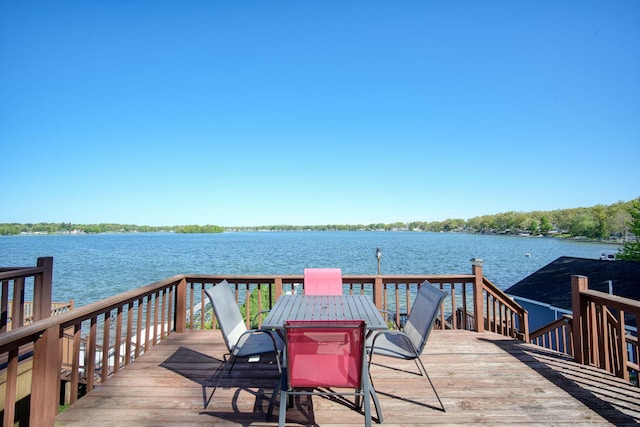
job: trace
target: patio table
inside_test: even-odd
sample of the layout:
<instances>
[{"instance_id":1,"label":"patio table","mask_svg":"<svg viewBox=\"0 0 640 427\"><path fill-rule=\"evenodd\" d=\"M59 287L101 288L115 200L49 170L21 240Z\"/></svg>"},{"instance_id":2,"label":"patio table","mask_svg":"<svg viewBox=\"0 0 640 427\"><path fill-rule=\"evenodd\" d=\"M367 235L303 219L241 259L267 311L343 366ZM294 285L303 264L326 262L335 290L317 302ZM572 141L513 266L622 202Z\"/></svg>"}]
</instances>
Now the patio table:
<instances>
[{"instance_id":1,"label":"patio table","mask_svg":"<svg viewBox=\"0 0 640 427\"><path fill-rule=\"evenodd\" d=\"M365 320L367 331L383 330L389 328L370 297L363 295L282 295L276 302L262 324L262 328L267 329L283 330L285 321L290 320Z\"/></svg>"}]
</instances>

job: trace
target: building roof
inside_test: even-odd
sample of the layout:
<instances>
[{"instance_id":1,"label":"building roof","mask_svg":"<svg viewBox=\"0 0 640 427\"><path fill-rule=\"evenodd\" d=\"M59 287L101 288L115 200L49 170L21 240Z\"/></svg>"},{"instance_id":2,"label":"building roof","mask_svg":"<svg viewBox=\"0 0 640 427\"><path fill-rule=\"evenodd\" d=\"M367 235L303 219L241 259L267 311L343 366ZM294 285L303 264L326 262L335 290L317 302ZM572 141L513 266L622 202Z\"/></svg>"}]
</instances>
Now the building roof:
<instances>
[{"instance_id":1,"label":"building roof","mask_svg":"<svg viewBox=\"0 0 640 427\"><path fill-rule=\"evenodd\" d=\"M560 257L507 289L505 292L510 295L544 303L562 309L571 310L571 275L580 275L588 277L589 289L609 293L609 280L613 281L613 294L640 301L640 262L630 261L613 261L568 257Z\"/></svg>"}]
</instances>

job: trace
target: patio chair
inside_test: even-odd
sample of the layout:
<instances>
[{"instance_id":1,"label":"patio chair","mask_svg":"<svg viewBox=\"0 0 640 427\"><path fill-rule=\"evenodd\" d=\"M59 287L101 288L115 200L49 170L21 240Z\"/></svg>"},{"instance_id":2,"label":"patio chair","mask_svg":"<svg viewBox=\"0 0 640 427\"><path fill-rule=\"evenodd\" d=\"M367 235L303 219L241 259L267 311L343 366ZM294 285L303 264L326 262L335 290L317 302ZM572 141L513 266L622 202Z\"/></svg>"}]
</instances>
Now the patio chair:
<instances>
[{"instance_id":1,"label":"patio chair","mask_svg":"<svg viewBox=\"0 0 640 427\"><path fill-rule=\"evenodd\" d=\"M206 404L205 409L226 373L230 363L229 374L239 358L247 358L251 361L257 361L261 355L274 354L279 373L282 372L280 360L280 356L284 346L284 342L277 334L267 330L248 329L241 315L238 305L228 282L225 280L204 291L212 306L226 345L228 353L223 356L224 366L210 397Z\"/></svg>"},{"instance_id":2,"label":"patio chair","mask_svg":"<svg viewBox=\"0 0 640 427\"><path fill-rule=\"evenodd\" d=\"M313 320L309 321L289 321L285 323L286 362L281 386L280 399L279 426L285 426L288 398L297 395L356 395L354 409L361 410L360 397L364 403L365 426L371 426L371 409L370 396L374 398L377 414L379 406L375 393L370 387L370 380L367 369L365 346L366 339L366 326L363 320L330 321L324 320ZM354 389L353 392L335 389Z\"/></svg>"},{"instance_id":3,"label":"patio chair","mask_svg":"<svg viewBox=\"0 0 640 427\"><path fill-rule=\"evenodd\" d=\"M304 295L342 295L343 289L343 284L341 270L340 268L304 268Z\"/></svg>"},{"instance_id":4,"label":"patio chair","mask_svg":"<svg viewBox=\"0 0 640 427\"><path fill-rule=\"evenodd\" d=\"M408 360L414 360L421 376L425 376L434 392L443 412L446 412L438 394L420 358L436 319L441 304L447 293L431 285L428 281L424 281L420 286L414 302L406 321L401 330L389 330L381 331L368 338L366 346L369 357L369 366L373 362L374 355L378 355Z\"/></svg>"}]
</instances>

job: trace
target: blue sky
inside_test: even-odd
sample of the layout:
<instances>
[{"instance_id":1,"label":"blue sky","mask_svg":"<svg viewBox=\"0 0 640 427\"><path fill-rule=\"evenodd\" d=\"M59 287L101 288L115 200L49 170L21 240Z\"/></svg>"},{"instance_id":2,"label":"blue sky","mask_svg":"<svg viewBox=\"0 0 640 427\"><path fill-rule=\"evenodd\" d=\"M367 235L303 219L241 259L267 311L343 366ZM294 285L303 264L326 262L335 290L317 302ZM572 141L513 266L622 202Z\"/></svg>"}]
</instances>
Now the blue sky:
<instances>
[{"instance_id":1,"label":"blue sky","mask_svg":"<svg viewBox=\"0 0 640 427\"><path fill-rule=\"evenodd\" d=\"M126 223L144 225L215 224L222 226L348 224L463 218L508 211L552 210L626 201L640 197L640 1L624 1L192 1L104 1L18 2L2 0L0 4L0 201L0 222Z\"/></svg>"}]
</instances>

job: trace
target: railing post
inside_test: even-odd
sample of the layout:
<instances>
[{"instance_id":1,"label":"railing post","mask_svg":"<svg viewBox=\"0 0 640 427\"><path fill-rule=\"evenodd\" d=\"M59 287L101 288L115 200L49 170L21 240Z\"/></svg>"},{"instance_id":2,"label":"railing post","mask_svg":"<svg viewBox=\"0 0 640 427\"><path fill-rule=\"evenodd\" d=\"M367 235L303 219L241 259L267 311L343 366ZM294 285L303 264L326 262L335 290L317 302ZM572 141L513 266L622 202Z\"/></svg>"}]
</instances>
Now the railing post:
<instances>
[{"instance_id":1,"label":"railing post","mask_svg":"<svg viewBox=\"0 0 640 427\"><path fill-rule=\"evenodd\" d=\"M34 280L33 320L35 321L47 318L51 316L52 290L53 257L41 257L37 259L37 267L44 267L44 273L37 275Z\"/></svg>"},{"instance_id":2,"label":"railing post","mask_svg":"<svg viewBox=\"0 0 640 427\"><path fill-rule=\"evenodd\" d=\"M571 284L572 306L573 315L572 328L574 356L574 360L581 364L585 364L589 353L589 340L587 336L588 329L587 324L587 311L585 306L582 301L580 293L588 289L588 278L584 276L575 275L571 277Z\"/></svg>"},{"instance_id":3,"label":"railing post","mask_svg":"<svg viewBox=\"0 0 640 427\"><path fill-rule=\"evenodd\" d=\"M473 288L474 286L474 303L475 329L476 332L484 332L485 327L484 322L483 290L483 259L477 258L471 258L472 269L472 273L474 276Z\"/></svg>"},{"instance_id":4,"label":"railing post","mask_svg":"<svg viewBox=\"0 0 640 427\"><path fill-rule=\"evenodd\" d=\"M186 321L187 299L187 282L186 277L182 277L182 278L176 287L175 306L175 332L186 332Z\"/></svg>"},{"instance_id":5,"label":"railing post","mask_svg":"<svg viewBox=\"0 0 640 427\"><path fill-rule=\"evenodd\" d=\"M60 324L55 324L45 330L34 342L32 381L29 424L35 426L53 426L58 409L58 401L60 394L60 389L59 372L61 361L60 332Z\"/></svg>"},{"instance_id":6,"label":"railing post","mask_svg":"<svg viewBox=\"0 0 640 427\"><path fill-rule=\"evenodd\" d=\"M379 274L378 276L376 276L374 281L373 296L373 301L375 305L378 309L383 309L383 282L382 278Z\"/></svg>"},{"instance_id":7,"label":"railing post","mask_svg":"<svg viewBox=\"0 0 640 427\"><path fill-rule=\"evenodd\" d=\"M521 339L525 342L530 342L529 332L528 313L526 310L522 315L518 316L520 317L519 325L520 329L520 333L522 337Z\"/></svg>"},{"instance_id":8,"label":"railing post","mask_svg":"<svg viewBox=\"0 0 640 427\"><path fill-rule=\"evenodd\" d=\"M270 307L268 308L272 308L273 304L279 299L283 292L283 286L282 277L278 276L279 277L276 277L274 281L275 291L275 301L270 301Z\"/></svg>"}]
</instances>

